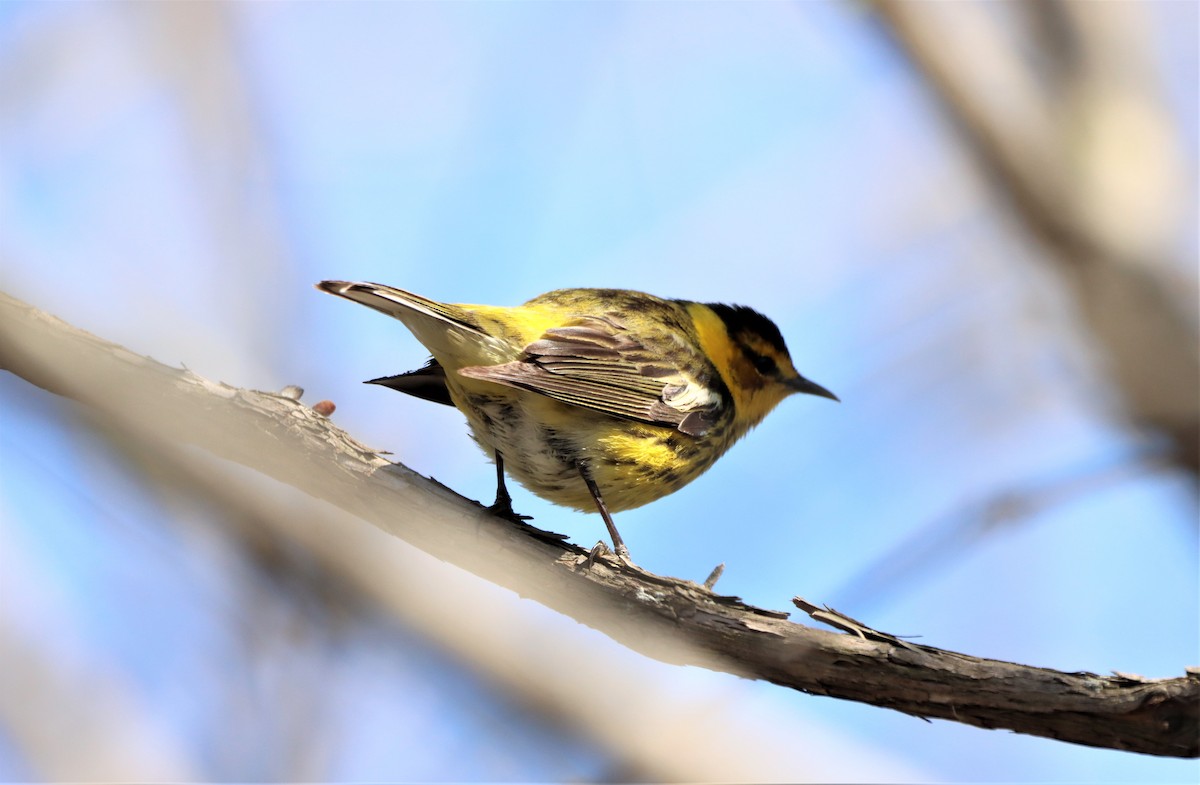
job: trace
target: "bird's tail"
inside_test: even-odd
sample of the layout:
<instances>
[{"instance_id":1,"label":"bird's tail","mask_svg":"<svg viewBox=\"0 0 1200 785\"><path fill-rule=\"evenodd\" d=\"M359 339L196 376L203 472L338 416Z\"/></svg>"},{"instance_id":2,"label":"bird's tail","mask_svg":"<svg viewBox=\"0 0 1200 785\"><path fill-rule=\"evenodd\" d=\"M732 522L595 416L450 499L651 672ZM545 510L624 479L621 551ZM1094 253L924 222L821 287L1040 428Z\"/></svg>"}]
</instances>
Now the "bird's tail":
<instances>
[{"instance_id":1,"label":"bird's tail","mask_svg":"<svg viewBox=\"0 0 1200 785\"><path fill-rule=\"evenodd\" d=\"M345 298L386 314L403 322L420 342L427 347L443 366L455 369L467 365L488 364L508 361L517 353L510 344L483 331L471 312L459 306L436 301L386 285L364 282L327 281L315 285L319 290Z\"/></svg>"}]
</instances>

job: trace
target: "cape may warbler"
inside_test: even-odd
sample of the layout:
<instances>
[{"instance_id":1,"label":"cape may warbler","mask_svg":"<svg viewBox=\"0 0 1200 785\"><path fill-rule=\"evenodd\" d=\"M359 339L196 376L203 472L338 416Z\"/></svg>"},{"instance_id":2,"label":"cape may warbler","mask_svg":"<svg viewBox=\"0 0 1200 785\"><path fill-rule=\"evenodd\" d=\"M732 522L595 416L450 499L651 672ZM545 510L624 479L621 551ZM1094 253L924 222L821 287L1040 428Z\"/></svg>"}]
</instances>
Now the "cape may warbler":
<instances>
[{"instance_id":1,"label":"cape may warbler","mask_svg":"<svg viewBox=\"0 0 1200 785\"><path fill-rule=\"evenodd\" d=\"M566 289L543 294L517 307L445 304L381 284L322 281L317 288L367 306L400 320L434 356L422 369L371 381L421 398L457 407L464 413L479 444L497 463L497 498L492 510L514 517L503 477L506 470L529 490L550 501L582 510L598 508L620 557L629 555L609 512L635 508L674 492L701 474L788 395L799 392L838 400L832 393L797 373L778 328L770 319L747 307L663 299L639 292L613 289Z\"/></svg>"}]
</instances>

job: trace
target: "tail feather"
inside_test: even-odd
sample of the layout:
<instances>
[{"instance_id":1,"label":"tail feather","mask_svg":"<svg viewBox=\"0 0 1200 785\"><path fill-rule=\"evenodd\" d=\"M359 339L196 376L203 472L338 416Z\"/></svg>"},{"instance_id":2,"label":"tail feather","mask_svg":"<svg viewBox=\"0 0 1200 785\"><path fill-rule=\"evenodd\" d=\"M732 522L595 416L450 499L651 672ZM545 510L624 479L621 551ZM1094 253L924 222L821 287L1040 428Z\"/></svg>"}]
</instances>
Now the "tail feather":
<instances>
[{"instance_id":1,"label":"tail feather","mask_svg":"<svg viewBox=\"0 0 1200 785\"><path fill-rule=\"evenodd\" d=\"M435 360L431 360L424 366L416 370L401 374L369 380L364 383L380 385L430 401L454 407L446 382L444 368Z\"/></svg>"},{"instance_id":2,"label":"tail feather","mask_svg":"<svg viewBox=\"0 0 1200 785\"><path fill-rule=\"evenodd\" d=\"M404 315L414 310L467 327L478 329L468 312L455 306L435 301L409 292L385 285L365 282L351 282L327 280L316 284L316 288L367 306L398 319L403 319Z\"/></svg>"},{"instance_id":3,"label":"tail feather","mask_svg":"<svg viewBox=\"0 0 1200 785\"><path fill-rule=\"evenodd\" d=\"M468 365L489 364L511 360L519 351L504 341L488 334L482 329L470 311L457 305L438 302L400 289L376 283L326 280L316 284L316 288L366 306L397 319L404 323L419 341L429 349L443 366L454 369Z\"/></svg>"}]
</instances>

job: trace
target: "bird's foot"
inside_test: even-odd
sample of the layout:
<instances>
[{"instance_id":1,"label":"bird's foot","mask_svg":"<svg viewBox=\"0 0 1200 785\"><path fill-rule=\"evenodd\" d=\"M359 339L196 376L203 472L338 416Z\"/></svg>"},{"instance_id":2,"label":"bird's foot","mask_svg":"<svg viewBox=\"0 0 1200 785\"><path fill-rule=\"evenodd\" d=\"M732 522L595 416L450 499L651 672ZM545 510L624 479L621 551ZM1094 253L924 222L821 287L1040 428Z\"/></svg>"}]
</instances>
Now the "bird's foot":
<instances>
[{"instance_id":1,"label":"bird's foot","mask_svg":"<svg viewBox=\"0 0 1200 785\"><path fill-rule=\"evenodd\" d=\"M511 503L511 499L504 499L498 498L494 503L485 508L492 514L515 523L524 523L525 521L532 520L532 516L525 515L517 513L513 510Z\"/></svg>"},{"instance_id":2,"label":"bird's foot","mask_svg":"<svg viewBox=\"0 0 1200 785\"><path fill-rule=\"evenodd\" d=\"M583 563L590 569L595 563L597 559L606 556L613 556L618 561L625 566L640 571L642 570L631 559L628 549L621 543L616 547L615 551L608 546L605 542L601 540L596 543L590 550Z\"/></svg>"},{"instance_id":3,"label":"bird's foot","mask_svg":"<svg viewBox=\"0 0 1200 785\"><path fill-rule=\"evenodd\" d=\"M534 517L517 513L512 508L510 499L498 499L495 503L484 508L489 513L513 524L533 538L547 543L560 546L568 540L568 535L553 532L540 529L528 523Z\"/></svg>"},{"instance_id":4,"label":"bird's foot","mask_svg":"<svg viewBox=\"0 0 1200 785\"><path fill-rule=\"evenodd\" d=\"M597 559L607 555L610 551L606 543L602 541L598 541L589 551L586 557L581 557L586 568L590 570L594 565Z\"/></svg>"}]
</instances>

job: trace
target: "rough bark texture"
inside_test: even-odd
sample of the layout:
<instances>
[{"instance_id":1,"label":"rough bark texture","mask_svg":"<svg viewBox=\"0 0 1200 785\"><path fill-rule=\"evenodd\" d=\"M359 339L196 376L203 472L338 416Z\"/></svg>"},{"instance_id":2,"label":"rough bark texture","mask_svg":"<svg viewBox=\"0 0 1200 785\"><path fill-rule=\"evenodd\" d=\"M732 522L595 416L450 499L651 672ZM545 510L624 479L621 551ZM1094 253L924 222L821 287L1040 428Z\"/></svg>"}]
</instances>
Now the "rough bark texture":
<instances>
[{"instance_id":1,"label":"rough bark texture","mask_svg":"<svg viewBox=\"0 0 1200 785\"><path fill-rule=\"evenodd\" d=\"M160 363L99 339L0 293L0 367L38 386L98 409L114 426L190 443L280 480L349 511L436 556L569 615L640 652L663 661L701 666L775 683L805 692L864 702L922 717L939 718L1084 744L1165 756L1200 757L1200 670L1168 679L1069 673L980 658L910 643L796 598L795 604L814 618L844 631L830 632L786 621L786 613L755 608L691 582L656 576L602 557L590 562L586 552L554 535L492 517L480 506L362 446L322 416L287 396L230 387Z\"/></svg>"}]
</instances>

